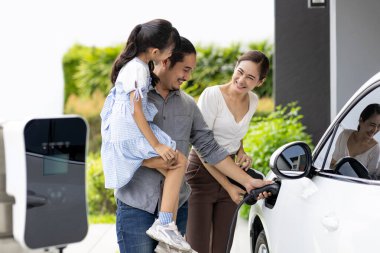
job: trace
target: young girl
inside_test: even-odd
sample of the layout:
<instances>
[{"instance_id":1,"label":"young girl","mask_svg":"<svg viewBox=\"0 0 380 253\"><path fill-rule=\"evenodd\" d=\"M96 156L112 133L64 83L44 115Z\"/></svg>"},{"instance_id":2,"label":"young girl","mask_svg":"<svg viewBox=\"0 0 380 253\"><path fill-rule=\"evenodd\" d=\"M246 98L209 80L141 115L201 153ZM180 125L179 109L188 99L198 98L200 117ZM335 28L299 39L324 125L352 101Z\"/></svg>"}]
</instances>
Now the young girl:
<instances>
[{"instance_id":1,"label":"young girl","mask_svg":"<svg viewBox=\"0 0 380 253\"><path fill-rule=\"evenodd\" d=\"M158 62L170 57L173 50L180 41L179 33L167 20L157 19L146 23L138 25L134 28L129 37L125 48L114 63L111 75L111 80L114 85L106 99L101 115L102 121L101 131L102 137L101 155L105 177L105 187L116 189L124 186L131 180L135 172L142 164L145 159L160 156L168 163L176 163L175 142L165 133L152 122L157 110L155 106L149 102L147 95L150 84L155 85L158 79L153 72L154 62ZM180 234L173 220L173 216L178 208L178 200L180 188L184 174L185 167L171 170L159 171L165 175L165 179L159 217L147 231L148 235L154 239L165 243L177 249L186 251L191 249L189 245Z\"/></svg>"}]
</instances>

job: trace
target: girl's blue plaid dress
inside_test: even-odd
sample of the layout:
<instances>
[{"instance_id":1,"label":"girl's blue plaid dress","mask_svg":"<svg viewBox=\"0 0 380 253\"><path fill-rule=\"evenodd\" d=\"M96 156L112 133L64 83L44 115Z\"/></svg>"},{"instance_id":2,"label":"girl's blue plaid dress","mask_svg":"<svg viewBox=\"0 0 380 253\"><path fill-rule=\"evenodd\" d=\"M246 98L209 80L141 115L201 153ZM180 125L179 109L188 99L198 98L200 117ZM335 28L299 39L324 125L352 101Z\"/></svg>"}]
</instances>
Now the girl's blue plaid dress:
<instances>
[{"instance_id":1,"label":"girl's blue plaid dress","mask_svg":"<svg viewBox=\"0 0 380 253\"><path fill-rule=\"evenodd\" d=\"M175 142L164 132L159 127L152 123L154 117L157 112L156 107L150 102L148 102L147 93L149 89L150 81L150 74L148 65L136 57L125 65L120 71L116 80L115 85L111 90L105 101L101 114L101 132L102 138L101 155L105 180L105 187L115 189L119 188L127 184L131 179L136 171L142 164L143 160L158 156L158 155L143 135L135 122L132 115L134 111L133 101L130 100L130 92L135 91L135 95L133 100L141 99L144 115L152 130L159 142L170 147L175 150Z\"/></svg>"}]
</instances>

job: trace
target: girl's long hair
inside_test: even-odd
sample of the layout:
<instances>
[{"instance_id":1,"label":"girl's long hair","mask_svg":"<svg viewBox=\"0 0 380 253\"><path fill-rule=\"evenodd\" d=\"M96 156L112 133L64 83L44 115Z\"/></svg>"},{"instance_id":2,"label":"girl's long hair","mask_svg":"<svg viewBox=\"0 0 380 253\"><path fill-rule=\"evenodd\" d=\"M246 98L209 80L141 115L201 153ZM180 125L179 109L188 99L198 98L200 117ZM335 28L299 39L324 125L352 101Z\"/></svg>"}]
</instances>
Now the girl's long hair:
<instances>
[{"instance_id":1,"label":"girl's long hair","mask_svg":"<svg viewBox=\"0 0 380 253\"><path fill-rule=\"evenodd\" d=\"M125 47L115 61L112 68L111 77L111 81L114 86L120 70L124 65L130 61L139 54L146 51L149 48L157 48L160 50L164 50L170 46L174 44L176 49L180 44L180 37L177 29L173 27L169 21L161 19L154 19L154 20L141 24L137 25L132 31L128 39ZM159 80L157 76L153 72L154 66L153 62L149 62L148 66L149 66L150 73L152 80L152 84L155 85Z\"/></svg>"}]
</instances>

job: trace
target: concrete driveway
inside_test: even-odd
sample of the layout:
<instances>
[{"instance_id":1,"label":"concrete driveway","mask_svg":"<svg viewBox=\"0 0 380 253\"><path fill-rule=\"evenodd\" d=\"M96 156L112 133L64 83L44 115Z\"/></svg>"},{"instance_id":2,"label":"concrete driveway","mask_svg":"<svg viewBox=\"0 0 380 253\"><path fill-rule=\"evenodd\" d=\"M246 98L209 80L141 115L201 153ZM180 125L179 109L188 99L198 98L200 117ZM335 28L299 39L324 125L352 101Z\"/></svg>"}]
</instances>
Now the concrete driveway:
<instances>
[{"instance_id":1,"label":"concrete driveway","mask_svg":"<svg viewBox=\"0 0 380 253\"><path fill-rule=\"evenodd\" d=\"M88 233L85 239L81 242L69 245L64 251L64 253L117 253L119 252L117 243L116 239L115 228L115 224L97 224L93 225L90 225ZM232 245L231 253L250 253L249 244L248 222L244 220L239 217L237 221L236 229L235 233L233 247Z\"/></svg>"}]
</instances>

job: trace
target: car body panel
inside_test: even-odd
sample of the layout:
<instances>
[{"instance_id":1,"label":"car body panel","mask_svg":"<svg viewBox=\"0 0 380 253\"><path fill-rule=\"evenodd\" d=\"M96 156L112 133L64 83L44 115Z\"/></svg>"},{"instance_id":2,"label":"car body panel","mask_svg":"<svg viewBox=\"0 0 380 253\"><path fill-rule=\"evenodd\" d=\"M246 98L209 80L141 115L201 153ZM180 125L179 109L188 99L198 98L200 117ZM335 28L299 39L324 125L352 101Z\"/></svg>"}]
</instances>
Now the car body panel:
<instances>
[{"instance_id":1,"label":"car body panel","mask_svg":"<svg viewBox=\"0 0 380 253\"><path fill-rule=\"evenodd\" d=\"M380 181L355 178L325 172L323 168L318 167L314 169L313 175L297 179L281 179L281 187L275 205L267 208L263 199L251 207L249 220L251 236L260 232L251 230L264 229L266 236L270 253L305 252L309 253L352 252L374 252L378 251L377 241L380 224ZM372 89L379 87L380 71L362 86L345 105L325 133L316 147L313 154L313 163L317 162L315 157L322 152L322 148L327 146L327 142L334 132L335 128L356 104ZM272 179L277 176L271 171L266 179ZM380 97L370 98L380 104ZM253 222L260 222L261 226L253 226ZM251 249L254 249L254 242L251 242Z\"/></svg>"},{"instance_id":2,"label":"car body panel","mask_svg":"<svg viewBox=\"0 0 380 253\"><path fill-rule=\"evenodd\" d=\"M294 252L295 248L300 252L371 252L378 237L378 227L380 227L380 202L372 201L380 196L380 186L351 183L317 175L313 180L306 178L282 181L281 194L289 197L283 198L279 197L273 209L261 207L262 212L258 212L259 216L265 217L265 226L270 252ZM298 212L294 212L289 206L297 206ZM286 240L283 235L287 238L291 237L291 240ZM329 191L332 187L336 191Z\"/></svg>"}]
</instances>

